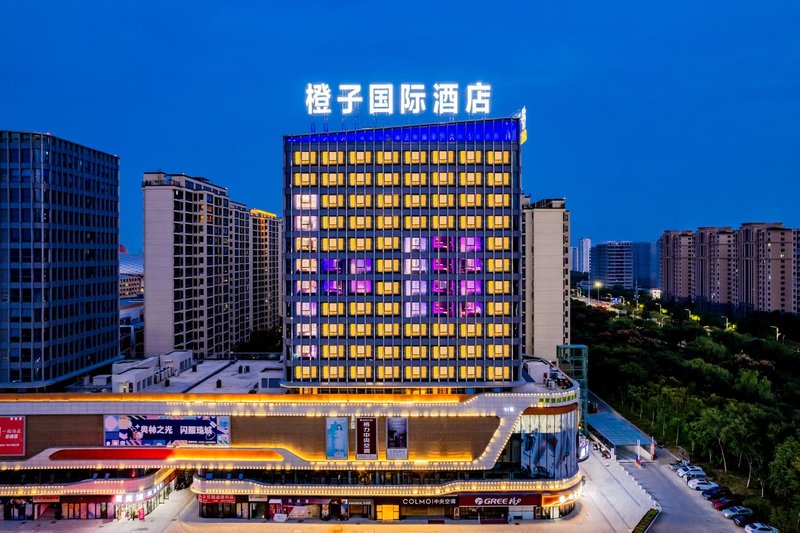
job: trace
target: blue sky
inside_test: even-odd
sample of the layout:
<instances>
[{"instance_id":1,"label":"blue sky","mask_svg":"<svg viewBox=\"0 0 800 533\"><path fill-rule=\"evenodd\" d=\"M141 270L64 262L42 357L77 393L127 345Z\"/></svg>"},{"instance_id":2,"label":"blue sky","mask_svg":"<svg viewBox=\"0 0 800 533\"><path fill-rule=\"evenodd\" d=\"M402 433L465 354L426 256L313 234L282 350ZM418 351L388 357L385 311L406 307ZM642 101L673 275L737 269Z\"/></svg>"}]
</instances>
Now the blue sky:
<instances>
[{"instance_id":1,"label":"blue sky","mask_svg":"<svg viewBox=\"0 0 800 533\"><path fill-rule=\"evenodd\" d=\"M6 0L0 4L0 73L0 128L44 131L121 156L121 241L133 251L141 250L141 178L144 171L159 169L204 176L229 188L232 199L272 211L281 211L281 135L310 131L304 100L305 82L422 82L430 87L435 81L486 82L493 84L493 116L509 115L525 104L528 111L529 141L523 146L523 185L534 198L565 196L573 217L573 238L588 236L594 240L655 239L662 230L765 220L800 226L800 57L800 1L650 1L404 2L65 2ZM380 123L403 124L401 116Z\"/></svg>"}]
</instances>

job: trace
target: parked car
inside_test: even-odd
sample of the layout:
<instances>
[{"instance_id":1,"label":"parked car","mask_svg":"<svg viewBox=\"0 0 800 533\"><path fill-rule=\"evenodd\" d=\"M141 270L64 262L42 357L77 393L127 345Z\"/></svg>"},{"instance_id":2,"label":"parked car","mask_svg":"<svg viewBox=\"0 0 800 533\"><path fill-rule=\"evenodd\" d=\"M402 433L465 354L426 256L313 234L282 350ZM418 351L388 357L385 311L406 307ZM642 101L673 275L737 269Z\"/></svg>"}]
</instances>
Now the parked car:
<instances>
[{"instance_id":1,"label":"parked car","mask_svg":"<svg viewBox=\"0 0 800 533\"><path fill-rule=\"evenodd\" d=\"M743 514L753 514L752 509L739 505L734 505L724 510L722 514L726 518L731 518L736 515Z\"/></svg>"},{"instance_id":2,"label":"parked car","mask_svg":"<svg viewBox=\"0 0 800 533\"><path fill-rule=\"evenodd\" d=\"M690 481L697 479L707 479L706 473L702 472L691 472L684 476L684 480L688 483Z\"/></svg>"},{"instance_id":3,"label":"parked car","mask_svg":"<svg viewBox=\"0 0 800 533\"><path fill-rule=\"evenodd\" d=\"M766 524L758 522L754 522L745 526L745 533L780 533L778 529Z\"/></svg>"},{"instance_id":4,"label":"parked car","mask_svg":"<svg viewBox=\"0 0 800 533\"><path fill-rule=\"evenodd\" d=\"M720 486L715 482L711 481L707 479L695 479L689 481L688 486L695 490L701 491L711 489Z\"/></svg>"},{"instance_id":5,"label":"parked car","mask_svg":"<svg viewBox=\"0 0 800 533\"><path fill-rule=\"evenodd\" d=\"M684 467L677 470L678 477L684 477L689 474L694 474L699 473L705 475L705 474L702 468L698 466L687 466L689 467Z\"/></svg>"},{"instance_id":6,"label":"parked car","mask_svg":"<svg viewBox=\"0 0 800 533\"><path fill-rule=\"evenodd\" d=\"M748 524L752 523L756 521L755 515L751 513L752 514L738 514L732 517L732 519L737 526L742 527Z\"/></svg>"},{"instance_id":7,"label":"parked car","mask_svg":"<svg viewBox=\"0 0 800 533\"><path fill-rule=\"evenodd\" d=\"M669 464L670 469L675 470L688 466L691 466L689 462L685 460L683 460L679 461L673 462Z\"/></svg>"},{"instance_id":8,"label":"parked car","mask_svg":"<svg viewBox=\"0 0 800 533\"><path fill-rule=\"evenodd\" d=\"M719 486L714 488L702 491L702 496L707 500L711 500L718 499L722 497L728 497L732 495L731 491L728 487L724 486Z\"/></svg>"},{"instance_id":9,"label":"parked car","mask_svg":"<svg viewBox=\"0 0 800 533\"><path fill-rule=\"evenodd\" d=\"M727 509L727 508L737 504L738 500L733 496L729 496L727 497L723 497L718 499L712 500L712 505L714 509L721 510Z\"/></svg>"}]
</instances>

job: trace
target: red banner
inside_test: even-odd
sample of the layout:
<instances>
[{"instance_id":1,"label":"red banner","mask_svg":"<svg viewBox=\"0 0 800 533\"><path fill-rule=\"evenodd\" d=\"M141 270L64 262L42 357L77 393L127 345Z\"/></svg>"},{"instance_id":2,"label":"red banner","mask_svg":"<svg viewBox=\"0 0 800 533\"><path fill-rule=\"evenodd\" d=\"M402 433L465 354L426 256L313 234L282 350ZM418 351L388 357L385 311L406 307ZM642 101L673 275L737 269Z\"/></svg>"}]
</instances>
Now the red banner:
<instances>
[{"instance_id":1,"label":"red banner","mask_svg":"<svg viewBox=\"0 0 800 533\"><path fill-rule=\"evenodd\" d=\"M356 460L374 460L378 458L377 451L377 417L358 417L356 423Z\"/></svg>"},{"instance_id":2,"label":"red banner","mask_svg":"<svg viewBox=\"0 0 800 533\"><path fill-rule=\"evenodd\" d=\"M198 494L198 501L201 503L235 503L236 499L235 495L206 494Z\"/></svg>"},{"instance_id":3,"label":"red banner","mask_svg":"<svg viewBox=\"0 0 800 533\"><path fill-rule=\"evenodd\" d=\"M0 416L0 456L21 456L25 455L25 417L19 416Z\"/></svg>"},{"instance_id":4,"label":"red banner","mask_svg":"<svg viewBox=\"0 0 800 533\"><path fill-rule=\"evenodd\" d=\"M471 495L465 496L463 495L459 497L459 506L464 507L505 507L518 506L541 505L541 496L537 494L516 495L494 494L488 495Z\"/></svg>"}]
</instances>

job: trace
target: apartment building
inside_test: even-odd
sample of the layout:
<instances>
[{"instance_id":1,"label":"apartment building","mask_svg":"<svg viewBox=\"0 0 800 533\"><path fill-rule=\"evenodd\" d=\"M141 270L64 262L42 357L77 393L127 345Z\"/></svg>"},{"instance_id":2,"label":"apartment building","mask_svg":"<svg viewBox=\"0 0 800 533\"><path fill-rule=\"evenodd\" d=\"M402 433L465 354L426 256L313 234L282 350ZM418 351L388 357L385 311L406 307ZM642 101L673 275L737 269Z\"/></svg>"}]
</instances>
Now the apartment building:
<instances>
[{"instance_id":1,"label":"apartment building","mask_svg":"<svg viewBox=\"0 0 800 533\"><path fill-rule=\"evenodd\" d=\"M660 269L660 286L662 293L662 298L668 299L685 300L691 299L694 293L695 245L695 236L691 230L682 231L665 231L659 239Z\"/></svg>"}]
</instances>

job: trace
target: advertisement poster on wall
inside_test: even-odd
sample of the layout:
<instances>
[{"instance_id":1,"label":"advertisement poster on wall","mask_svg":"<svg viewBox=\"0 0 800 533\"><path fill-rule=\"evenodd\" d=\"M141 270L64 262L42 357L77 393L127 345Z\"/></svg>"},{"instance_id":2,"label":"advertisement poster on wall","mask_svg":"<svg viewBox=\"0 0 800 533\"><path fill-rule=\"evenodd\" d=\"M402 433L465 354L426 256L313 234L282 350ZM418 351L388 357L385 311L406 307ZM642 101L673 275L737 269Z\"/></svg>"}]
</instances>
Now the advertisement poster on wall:
<instances>
[{"instance_id":1,"label":"advertisement poster on wall","mask_svg":"<svg viewBox=\"0 0 800 533\"><path fill-rule=\"evenodd\" d=\"M378 458L377 447L377 417L358 417L356 421L356 460L375 460Z\"/></svg>"},{"instance_id":2,"label":"advertisement poster on wall","mask_svg":"<svg viewBox=\"0 0 800 533\"><path fill-rule=\"evenodd\" d=\"M326 420L326 431L325 435L326 441L326 458L329 460L347 460L349 447L348 444L348 418L344 417L328 417Z\"/></svg>"},{"instance_id":3,"label":"advertisement poster on wall","mask_svg":"<svg viewBox=\"0 0 800 533\"><path fill-rule=\"evenodd\" d=\"M408 460L408 419L405 417L389 417L386 422L387 426L386 457L390 460Z\"/></svg>"},{"instance_id":4,"label":"advertisement poster on wall","mask_svg":"<svg viewBox=\"0 0 800 533\"><path fill-rule=\"evenodd\" d=\"M25 455L25 416L0 416L0 456L21 456Z\"/></svg>"},{"instance_id":5,"label":"advertisement poster on wall","mask_svg":"<svg viewBox=\"0 0 800 533\"><path fill-rule=\"evenodd\" d=\"M145 415L104 415L104 446L184 446L203 445L230 446L230 416L175 416Z\"/></svg>"}]
</instances>

